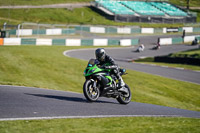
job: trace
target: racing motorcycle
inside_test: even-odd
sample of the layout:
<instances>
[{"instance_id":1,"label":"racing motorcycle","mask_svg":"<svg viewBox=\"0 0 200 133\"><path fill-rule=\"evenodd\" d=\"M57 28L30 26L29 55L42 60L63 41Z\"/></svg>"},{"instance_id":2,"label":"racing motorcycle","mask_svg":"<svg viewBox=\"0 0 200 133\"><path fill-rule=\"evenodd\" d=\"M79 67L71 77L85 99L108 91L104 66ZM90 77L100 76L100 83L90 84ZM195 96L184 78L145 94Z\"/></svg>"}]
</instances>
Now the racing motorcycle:
<instances>
[{"instance_id":1,"label":"racing motorcycle","mask_svg":"<svg viewBox=\"0 0 200 133\"><path fill-rule=\"evenodd\" d=\"M99 97L116 98L119 103L122 104L128 104L131 100L131 92L129 86L126 84L125 84L123 92L117 90L120 89L119 83L117 81L117 77L113 74L111 73L111 69L104 69L106 68L98 65L98 61L94 59L90 59L86 68L84 71L84 75L86 80L83 86L83 92L85 97L88 101L93 102L97 101ZM125 69L122 69L118 68L121 76L127 74Z\"/></svg>"}]
</instances>

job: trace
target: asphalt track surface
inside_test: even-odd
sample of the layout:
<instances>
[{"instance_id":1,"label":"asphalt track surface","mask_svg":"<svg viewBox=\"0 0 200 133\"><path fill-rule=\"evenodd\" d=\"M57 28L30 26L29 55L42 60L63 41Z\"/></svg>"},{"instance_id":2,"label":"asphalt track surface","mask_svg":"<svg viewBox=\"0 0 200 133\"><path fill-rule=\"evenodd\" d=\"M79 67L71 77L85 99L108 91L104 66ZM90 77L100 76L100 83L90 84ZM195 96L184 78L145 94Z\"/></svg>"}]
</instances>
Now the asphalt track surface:
<instances>
[{"instance_id":1,"label":"asphalt track surface","mask_svg":"<svg viewBox=\"0 0 200 133\"><path fill-rule=\"evenodd\" d=\"M43 119L68 118L83 118L116 117L185 117L200 118L200 112L180 109L156 105L143 103L131 102L127 105L122 105L118 103L115 99L104 98L100 98L97 102L92 103L88 102L82 94L70 92L51 90L29 87L12 86L0 85L0 121L5 120L20 120ZM150 49L153 45L146 45L146 50L141 53L136 53L134 47L126 48L117 48L105 49L112 57L114 57L118 64L123 67L135 70L173 78L199 84L199 72L193 71L162 67L153 66L134 63L128 63L127 60L131 60L139 57L160 55L167 54L170 52L182 51L195 48L195 47L184 45L180 45L162 46L160 50L156 51ZM94 49L88 49L84 50L73 50L64 52L65 55L81 59L87 60L94 57ZM174 77L175 74L179 77ZM185 76L185 79L180 78ZM155 73L159 71L159 74ZM134 97L134 91L133 94Z\"/></svg>"},{"instance_id":2,"label":"asphalt track surface","mask_svg":"<svg viewBox=\"0 0 200 133\"><path fill-rule=\"evenodd\" d=\"M197 84L200 84L200 71L185 70L182 68L173 68L165 66L157 66L144 64L136 63L130 63L129 61L140 58L147 57L152 57L160 55L165 55L176 52L188 50L192 49L197 48L197 46L181 45L175 45L161 46L161 49L157 50L151 50L152 46L153 45L146 45L145 51L140 53L134 51L137 49L133 47L123 48L109 48L105 49L108 54L115 59L115 60L120 67L124 67L125 68L143 72L161 76L178 80L183 81L189 82ZM64 54L71 57L78 58L84 60L88 60L91 58L95 58L95 49L85 49L83 50L76 50L66 51Z\"/></svg>"},{"instance_id":3,"label":"asphalt track surface","mask_svg":"<svg viewBox=\"0 0 200 133\"><path fill-rule=\"evenodd\" d=\"M0 121L7 120L20 120L43 119L68 118L89 118L96 117L94 118L105 117L183 117L200 118L200 112L186 110L168 107L149 104L142 103L132 102L127 105L122 105L118 103L115 99L101 98L97 102L91 103L87 101L82 94L77 93L60 91L43 89L37 88L26 87L8 86L0 86Z\"/></svg>"},{"instance_id":4,"label":"asphalt track surface","mask_svg":"<svg viewBox=\"0 0 200 133\"><path fill-rule=\"evenodd\" d=\"M33 8L71 8L69 9L75 8L79 8L87 6L89 6L92 4L88 3L60 3L62 4L58 4L44 5L37 5L39 6L33 5L23 5L9 6L0 6L0 9L11 9L15 8L13 9L17 9L30 8L28 9Z\"/></svg>"}]
</instances>

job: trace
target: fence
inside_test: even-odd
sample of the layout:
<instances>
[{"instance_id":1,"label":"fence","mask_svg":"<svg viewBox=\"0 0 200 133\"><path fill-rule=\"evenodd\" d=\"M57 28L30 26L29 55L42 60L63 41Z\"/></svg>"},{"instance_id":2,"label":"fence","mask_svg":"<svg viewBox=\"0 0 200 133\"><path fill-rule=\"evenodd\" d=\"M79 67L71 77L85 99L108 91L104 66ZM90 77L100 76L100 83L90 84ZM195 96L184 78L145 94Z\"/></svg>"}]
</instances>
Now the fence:
<instances>
[{"instance_id":1,"label":"fence","mask_svg":"<svg viewBox=\"0 0 200 133\"><path fill-rule=\"evenodd\" d=\"M150 23L167 23L171 24L176 23L196 23L196 17L194 16L189 17L177 18L162 17L150 16L140 16L124 15L115 15L114 18L115 21L122 22L135 22Z\"/></svg>"},{"instance_id":2,"label":"fence","mask_svg":"<svg viewBox=\"0 0 200 133\"><path fill-rule=\"evenodd\" d=\"M15 26L5 25L4 24L3 29L7 31L7 33L6 37L21 37L28 36L37 37L37 38L50 36L65 37L72 37L91 38L95 38L99 37L101 38L106 36L106 37L118 34L118 37L124 38L124 35L137 34L148 34L161 33L178 32L182 32L185 30L186 33L200 32L200 27L195 27L165 28L143 28L136 26L113 26L93 25L66 25L52 24L54 25L46 24L25 23Z\"/></svg>"}]
</instances>

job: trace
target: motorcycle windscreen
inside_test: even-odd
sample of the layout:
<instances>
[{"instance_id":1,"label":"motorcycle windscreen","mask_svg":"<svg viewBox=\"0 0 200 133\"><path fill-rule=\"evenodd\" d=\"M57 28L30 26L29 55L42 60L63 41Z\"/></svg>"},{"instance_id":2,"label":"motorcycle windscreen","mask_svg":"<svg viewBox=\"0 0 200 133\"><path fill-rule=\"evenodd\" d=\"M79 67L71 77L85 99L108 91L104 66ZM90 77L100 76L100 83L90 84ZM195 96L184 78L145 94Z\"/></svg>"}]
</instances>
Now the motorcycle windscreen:
<instances>
[{"instance_id":1,"label":"motorcycle windscreen","mask_svg":"<svg viewBox=\"0 0 200 133\"><path fill-rule=\"evenodd\" d=\"M97 60L95 59L90 59L88 63L88 67L91 67L95 65L96 63L97 65Z\"/></svg>"}]
</instances>

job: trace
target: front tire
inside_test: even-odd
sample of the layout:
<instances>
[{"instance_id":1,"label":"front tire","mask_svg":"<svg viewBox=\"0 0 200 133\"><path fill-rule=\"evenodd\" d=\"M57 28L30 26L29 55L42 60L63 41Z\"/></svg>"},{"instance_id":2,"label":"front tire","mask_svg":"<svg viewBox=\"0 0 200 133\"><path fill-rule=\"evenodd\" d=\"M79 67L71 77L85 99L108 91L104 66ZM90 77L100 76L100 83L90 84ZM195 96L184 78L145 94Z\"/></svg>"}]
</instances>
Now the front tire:
<instances>
[{"instance_id":1,"label":"front tire","mask_svg":"<svg viewBox=\"0 0 200 133\"><path fill-rule=\"evenodd\" d=\"M83 86L83 91L84 95L88 101L93 102L97 101L98 97L99 99L100 92L99 88L96 87L96 89L93 85L93 82L96 82L91 80L86 80Z\"/></svg>"},{"instance_id":2,"label":"front tire","mask_svg":"<svg viewBox=\"0 0 200 133\"><path fill-rule=\"evenodd\" d=\"M121 93L117 99L117 101L121 104L128 104L131 100L132 95L130 89L128 85L126 83L125 88L125 90L126 88L128 93L127 94L123 94Z\"/></svg>"}]
</instances>

